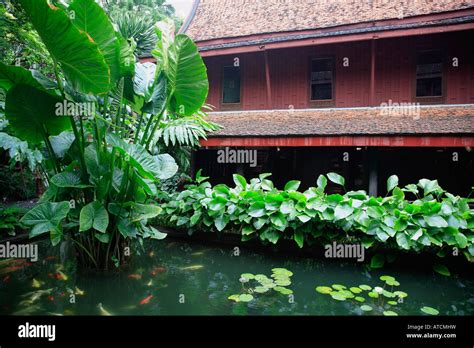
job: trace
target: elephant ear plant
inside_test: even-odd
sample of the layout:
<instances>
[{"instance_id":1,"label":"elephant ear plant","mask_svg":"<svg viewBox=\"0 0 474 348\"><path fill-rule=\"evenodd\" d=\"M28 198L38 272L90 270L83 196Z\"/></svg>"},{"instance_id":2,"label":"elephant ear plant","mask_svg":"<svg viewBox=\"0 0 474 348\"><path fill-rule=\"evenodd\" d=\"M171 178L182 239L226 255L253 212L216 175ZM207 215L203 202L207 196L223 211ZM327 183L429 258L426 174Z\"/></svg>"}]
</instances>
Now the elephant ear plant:
<instances>
[{"instance_id":1,"label":"elephant ear plant","mask_svg":"<svg viewBox=\"0 0 474 348\"><path fill-rule=\"evenodd\" d=\"M170 154L156 153L155 134L161 122L170 118L188 117L201 112L208 90L206 69L194 43L185 35L172 36L164 23L157 28L158 43L154 53L158 58L158 65L150 63L142 65L135 61L132 47L114 28L103 9L93 0L72 0L67 7L59 2L56 6L45 0L19 0L54 61L55 80L51 80L37 72L0 64L0 88L6 91L5 115L9 123L9 132L32 145L43 146L46 159L43 172L48 186L38 205L24 215L21 221L31 228L30 238L49 233L52 244L56 245L64 239L71 239L77 247L79 261L83 267L106 269L123 263L125 258L124 247L135 241L141 244L145 238L161 239L167 235L148 225L147 221L162 211L152 200L157 191L157 183L176 174L178 167Z\"/></svg>"}]
</instances>

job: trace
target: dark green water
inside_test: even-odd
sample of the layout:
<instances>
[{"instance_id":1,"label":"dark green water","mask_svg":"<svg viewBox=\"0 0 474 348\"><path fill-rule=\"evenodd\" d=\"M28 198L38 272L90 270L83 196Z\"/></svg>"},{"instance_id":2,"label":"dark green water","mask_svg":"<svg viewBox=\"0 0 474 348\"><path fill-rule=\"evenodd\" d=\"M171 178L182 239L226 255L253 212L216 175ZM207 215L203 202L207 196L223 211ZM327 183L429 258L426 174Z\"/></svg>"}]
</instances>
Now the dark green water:
<instances>
[{"instance_id":1,"label":"dark green water","mask_svg":"<svg viewBox=\"0 0 474 348\"><path fill-rule=\"evenodd\" d=\"M233 256L233 248L214 245L204 245L168 239L168 240L147 243L151 246L142 255L134 257L132 264L120 272L106 275L77 274L73 257L67 257L65 262L61 263L59 250L49 247L47 241L39 242L40 257L38 262L30 264L18 261L7 266L4 259L0 268L0 314L35 315L103 315L107 313L114 315L239 315L243 314L264 315L378 315L384 310L391 310L401 315L421 315L420 307L429 306L439 310L440 315L474 315L474 275L444 277L435 273L430 269L421 270L389 268L375 271L360 263L335 261L289 256L285 253L257 252L241 247L239 256ZM375 311L365 313L359 309L361 304L371 304L375 301L362 293L366 301L361 303L352 300L338 301L315 291L316 286L342 284L349 287L367 284L373 287L384 285L378 278L386 274L395 277L401 285L395 289L408 293L402 304L388 305L385 300L381 308L374 305ZM293 289L293 297L272 291L262 294L254 294L255 299L248 303L232 303L227 296L240 293L243 285L239 282L240 274L247 273L271 275L271 268L285 268L293 272L292 283L288 288ZM75 303L71 303L70 291L76 292Z\"/></svg>"}]
</instances>

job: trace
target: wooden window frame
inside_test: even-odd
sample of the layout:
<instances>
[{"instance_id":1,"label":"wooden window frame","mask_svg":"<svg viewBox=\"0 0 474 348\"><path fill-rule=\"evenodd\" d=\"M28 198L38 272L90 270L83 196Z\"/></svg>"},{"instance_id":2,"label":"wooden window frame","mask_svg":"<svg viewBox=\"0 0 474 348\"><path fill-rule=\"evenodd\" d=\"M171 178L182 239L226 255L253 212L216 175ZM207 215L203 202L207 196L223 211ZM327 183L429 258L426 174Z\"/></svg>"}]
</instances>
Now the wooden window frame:
<instances>
[{"instance_id":1,"label":"wooden window frame","mask_svg":"<svg viewBox=\"0 0 474 348\"><path fill-rule=\"evenodd\" d=\"M308 79L307 87L308 85L308 98L309 102L308 103L310 107L318 108L333 107L335 106L336 95L335 94L336 90L335 86L336 80L336 59L334 55L328 55L314 56L314 55L309 57L307 77ZM311 91L312 83L311 79L312 65L313 60L318 60L318 59L322 60L323 59L329 59L333 62L332 81L332 85L331 89L332 97L331 99L323 100L315 100L311 99L312 95Z\"/></svg>"},{"instance_id":2,"label":"wooden window frame","mask_svg":"<svg viewBox=\"0 0 474 348\"><path fill-rule=\"evenodd\" d=\"M239 66L237 67L231 64L225 65L223 65L221 71L222 75L221 80L221 85L220 102L221 110L238 110L242 108L243 91L242 86L243 88L243 78L242 67L239 61ZM239 89L240 101L237 103L224 103L224 78L225 78L224 74L225 68L239 68L240 76L240 91Z\"/></svg>"},{"instance_id":3,"label":"wooden window frame","mask_svg":"<svg viewBox=\"0 0 474 348\"><path fill-rule=\"evenodd\" d=\"M420 48L416 49L413 58L413 87L412 100L421 104L441 104L445 103L447 91L446 56L446 49L441 47L437 48ZM439 52L442 58L441 61L442 65L441 72L441 96L417 96L417 59L419 55L424 52Z\"/></svg>"}]
</instances>

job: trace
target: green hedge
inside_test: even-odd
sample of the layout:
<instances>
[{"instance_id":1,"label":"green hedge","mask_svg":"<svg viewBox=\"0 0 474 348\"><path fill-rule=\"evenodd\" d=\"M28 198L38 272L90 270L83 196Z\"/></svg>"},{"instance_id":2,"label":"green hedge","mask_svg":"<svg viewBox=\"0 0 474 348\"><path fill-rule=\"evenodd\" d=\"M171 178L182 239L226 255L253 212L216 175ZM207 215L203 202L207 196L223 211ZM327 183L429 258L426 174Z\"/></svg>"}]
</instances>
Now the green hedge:
<instances>
[{"instance_id":1,"label":"green hedge","mask_svg":"<svg viewBox=\"0 0 474 348\"><path fill-rule=\"evenodd\" d=\"M343 194L327 194L325 190L328 180L344 187L345 179L334 172L319 176L316 187L312 187L304 192L298 192L300 181L289 181L283 190L278 190L268 178L272 174L262 174L248 183L241 175L234 174L235 188L220 184L213 187L198 173L195 184L189 186L182 192L160 194L163 209L157 222L189 231L221 231L225 229L238 229L244 242L255 238L275 244L281 239L293 239L301 248L305 244L325 244L332 241L345 242L361 242L367 249L379 246L403 250L420 251L431 250L441 255L455 247L470 260L474 260L474 210L468 206L474 200L452 195L441 188L436 180L421 179L417 184L411 184L402 188L398 187L398 178L394 175L387 180L387 197L371 197L364 191L350 191ZM413 196L412 201L405 196Z\"/></svg>"}]
</instances>

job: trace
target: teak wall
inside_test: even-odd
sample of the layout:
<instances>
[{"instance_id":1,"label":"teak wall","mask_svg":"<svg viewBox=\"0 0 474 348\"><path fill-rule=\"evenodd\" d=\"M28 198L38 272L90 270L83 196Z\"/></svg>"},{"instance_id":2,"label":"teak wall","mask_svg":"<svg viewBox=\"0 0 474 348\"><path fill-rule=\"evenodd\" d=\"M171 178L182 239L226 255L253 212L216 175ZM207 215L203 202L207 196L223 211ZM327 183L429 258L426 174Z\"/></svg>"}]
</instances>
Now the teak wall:
<instances>
[{"instance_id":1,"label":"teak wall","mask_svg":"<svg viewBox=\"0 0 474 348\"><path fill-rule=\"evenodd\" d=\"M224 56L206 57L205 62L207 66L210 88L207 102L214 106L216 110L247 110L326 107L361 107L370 105L370 86L371 42L366 40L358 42L273 50L267 50L271 85L271 104L267 98L264 52ZM434 101L420 99L415 97L415 65L416 53L421 50L441 49L445 58L443 73L444 92L443 97L434 102L444 104L474 104L474 31L450 33L376 40L375 51L375 105L391 100L395 102L412 102L429 103ZM311 57L334 57L335 67L333 100L322 105L310 101L309 80L310 61ZM222 77L223 66L234 64L237 57L241 68L241 104L222 105ZM349 66L343 66L343 61L346 56L349 60ZM453 58L457 58L458 66L453 67Z\"/></svg>"}]
</instances>

